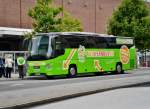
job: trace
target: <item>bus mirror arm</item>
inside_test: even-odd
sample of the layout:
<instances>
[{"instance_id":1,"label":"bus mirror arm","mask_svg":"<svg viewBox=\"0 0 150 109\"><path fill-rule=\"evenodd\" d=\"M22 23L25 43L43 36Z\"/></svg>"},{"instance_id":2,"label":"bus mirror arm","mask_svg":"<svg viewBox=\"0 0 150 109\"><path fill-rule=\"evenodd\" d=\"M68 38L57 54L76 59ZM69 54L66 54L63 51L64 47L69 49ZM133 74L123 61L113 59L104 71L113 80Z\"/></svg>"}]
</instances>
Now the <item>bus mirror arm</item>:
<instances>
[{"instance_id":1,"label":"bus mirror arm","mask_svg":"<svg viewBox=\"0 0 150 109\"><path fill-rule=\"evenodd\" d=\"M65 49L61 49L60 52L62 54L66 53L65 52Z\"/></svg>"}]
</instances>

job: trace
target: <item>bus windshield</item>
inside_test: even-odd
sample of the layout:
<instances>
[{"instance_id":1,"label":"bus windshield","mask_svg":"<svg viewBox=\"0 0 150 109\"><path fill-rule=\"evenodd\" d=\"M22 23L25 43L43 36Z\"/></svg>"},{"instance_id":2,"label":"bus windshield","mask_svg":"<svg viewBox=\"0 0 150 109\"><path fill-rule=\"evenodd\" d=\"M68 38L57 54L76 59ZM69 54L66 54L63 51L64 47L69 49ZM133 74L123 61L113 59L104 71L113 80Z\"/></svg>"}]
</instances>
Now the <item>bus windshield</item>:
<instances>
[{"instance_id":1,"label":"bus windshield","mask_svg":"<svg viewBox=\"0 0 150 109\"><path fill-rule=\"evenodd\" d=\"M51 57L52 51L51 46L51 42L49 36L38 36L33 38L32 37L32 41L29 48L30 54L30 58L35 59L47 59Z\"/></svg>"}]
</instances>

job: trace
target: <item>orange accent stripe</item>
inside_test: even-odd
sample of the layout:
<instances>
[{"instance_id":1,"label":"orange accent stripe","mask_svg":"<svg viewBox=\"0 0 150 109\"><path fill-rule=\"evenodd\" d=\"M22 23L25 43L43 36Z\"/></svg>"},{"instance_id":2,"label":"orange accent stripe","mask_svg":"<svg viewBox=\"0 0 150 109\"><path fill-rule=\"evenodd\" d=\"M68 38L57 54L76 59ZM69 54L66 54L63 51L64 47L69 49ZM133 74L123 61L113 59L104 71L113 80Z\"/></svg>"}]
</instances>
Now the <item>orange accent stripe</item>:
<instances>
[{"instance_id":1,"label":"orange accent stripe","mask_svg":"<svg viewBox=\"0 0 150 109\"><path fill-rule=\"evenodd\" d=\"M99 64L99 60L94 60L95 67L96 67L99 72L102 72L103 70L101 66Z\"/></svg>"},{"instance_id":2,"label":"orange accent stripe","mask_svg":"<svg viewBox=\"0 0 150 109\"><path fill-rule=\"evenodd\" d=\"M69 55L65 61L64 66L64 68L68 68L67 67L71 60L73 56L77 49L72 49Z\"/></svg>"}]
</instances>

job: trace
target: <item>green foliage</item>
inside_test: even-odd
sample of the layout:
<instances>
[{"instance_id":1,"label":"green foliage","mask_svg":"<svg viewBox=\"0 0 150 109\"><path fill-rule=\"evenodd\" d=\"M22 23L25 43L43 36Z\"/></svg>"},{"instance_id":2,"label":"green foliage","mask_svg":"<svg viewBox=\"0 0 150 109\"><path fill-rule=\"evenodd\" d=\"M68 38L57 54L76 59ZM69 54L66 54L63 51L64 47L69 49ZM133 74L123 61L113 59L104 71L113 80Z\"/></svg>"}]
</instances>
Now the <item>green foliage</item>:
<instances>
[{"instance_id":1,"label":"green foliage","mask_svg":"<svg viewBox=\"0 0 150 109\"><path fill-rule=\"evenodd\" d=\"M36 33L37 32L33 31L31 32L27 32L23 35L24 37L24 39L29 39L33 37Z\"/></svg>"},{"instance_id":2,"label":"green foliage","mask_svg":"<svg viewBox=\"0 0 150 109\"><path fill-rule=\"evenodd\" d=\"M82 26L81 28L81 24L79 20L74 18L69 15L69 13L65 13L63 19L62 17L62 21L59 27L61 31L65 32L68 31L83 31Z\"/></svg>"},{"instance_id":3,"label":"green foliage","mask_svg":"<svg viewBox=\"0 0 150 109\"><path fill-rule=\"evenodd\" d=\"M149 28L150 17L146 17L149 16L149 10L144 1L142 0L123 0L119 7L116 10L113 14L109 22L107 29L108 34L111 34L119 36L135 37L136 42L136 46L142 49L150 47L146 43L150 43L148 39L150 39L150 26ZM145 43L146 40L147 42Z\"/></svg>"},{"instance_id":4,"label":"green foliage","mask_svg":"<svg viewBox=\"0 0 150 109\"><path fill-rule=\"evenodd\" d=\"M61 17L63 10L63 8L61 7L57 7L52 5L53 0L37 0L37 3L34 8L30 9L28 13L29 16L33 18L33 25L34 31L39 33L43 32L47 33L48 32L52 32L69 31L80 31L82 30L80 22L74 18L72 18L72 17L68 15L63 17Z\"/></svg>"},{"instance_id":5,"label":"green foliage","mask_svg":"<svg viewBox=\"0 0 150 109\"><path fill-rule=\"evenodd\" d=\"M37 2L36 6L32 9L30 9L28 15L34 19L33 23L34 31L39 32L43 32L58 31L58 28L57 27L60 23L60 18L57 18L57 16L61 11L62 13L62 8L53 7L51 4L52 2L52 0L37 0Z\"/></svg>"},{"instance_id":6,"label":"green foliage","mask_svg":"<svg viewBox=\"0 0 150 109\"><path fill-rule=\"evenodd\" d=\"M149 50L150 46L150 16L142 18L141 23L133 29L135 29L135 30L134 34L136 42L137 47L140 49L147 49L148 48Z\"/></svg>"}]
</instances>

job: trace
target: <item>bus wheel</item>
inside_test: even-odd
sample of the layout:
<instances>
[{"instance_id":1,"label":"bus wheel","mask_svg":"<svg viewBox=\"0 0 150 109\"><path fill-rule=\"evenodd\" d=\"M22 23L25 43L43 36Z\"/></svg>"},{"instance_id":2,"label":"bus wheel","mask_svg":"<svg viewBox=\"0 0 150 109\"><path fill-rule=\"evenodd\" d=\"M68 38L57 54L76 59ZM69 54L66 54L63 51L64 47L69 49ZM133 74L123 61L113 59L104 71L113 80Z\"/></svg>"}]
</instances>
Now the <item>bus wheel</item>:
<instances>
[{"instance_id":1,"label":"bus wheel","mask_svg":"<svg viewBox=\"0 0 150 109\"><path fill-rule=\"evenodd\" d=\"M104 72L95 72L95 75L98 76L104 75Z\"/></svg>"},{"instance_id":2,"label":"bus wheel","mask_svg":"<svg viewBox=\"0 0 150 109\"><path fill-rule=\"evenodd\" d=\"M123 73L122 66L119 62L116 66L116 73L119 74Z\"/></svg>"},{"instance_id":3,"label":"bus wheel","mask_svg":"<svg viewBox=\"0 0 150 109\"><path fill-rule=\"evenodd\" d=\"M75 77L77 73L77 69L76 66L70 66L69 69L68 73L69 71L69 77Z\"/></svg>"},{"instance_id":4,"label":"bus wheel","mask_svg":"<svg viewBox=\"0 0 150 109\"><path fill-rule=\"evenodd\" d=\"M46 75L46 78L49 79L54 79L54 77L52 76Z\"/></svg>"}]
</instances>

